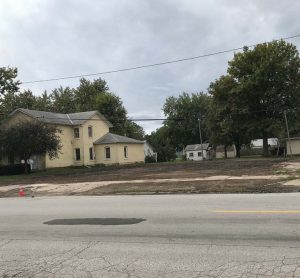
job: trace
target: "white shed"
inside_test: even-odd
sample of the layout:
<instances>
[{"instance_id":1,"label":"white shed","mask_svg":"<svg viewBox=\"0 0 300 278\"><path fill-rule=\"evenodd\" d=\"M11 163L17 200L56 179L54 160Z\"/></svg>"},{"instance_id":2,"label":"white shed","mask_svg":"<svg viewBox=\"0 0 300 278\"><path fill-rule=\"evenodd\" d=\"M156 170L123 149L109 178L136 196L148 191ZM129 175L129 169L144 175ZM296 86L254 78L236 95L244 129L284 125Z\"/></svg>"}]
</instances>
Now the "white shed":
<instances>
[{"instance_id":1,"label":"white shed","mask_svg":"<svg viewBox=\"0 0 300 278\"><path fill-rule=\"evenodd\" d=\"M187 145L185 149L186 159L189 160L201 160L208 159L209 157L209 143L207 143L200 145L202 144ZM203 154L202 152L203 149Z\"/></svg>"}]
</instances>

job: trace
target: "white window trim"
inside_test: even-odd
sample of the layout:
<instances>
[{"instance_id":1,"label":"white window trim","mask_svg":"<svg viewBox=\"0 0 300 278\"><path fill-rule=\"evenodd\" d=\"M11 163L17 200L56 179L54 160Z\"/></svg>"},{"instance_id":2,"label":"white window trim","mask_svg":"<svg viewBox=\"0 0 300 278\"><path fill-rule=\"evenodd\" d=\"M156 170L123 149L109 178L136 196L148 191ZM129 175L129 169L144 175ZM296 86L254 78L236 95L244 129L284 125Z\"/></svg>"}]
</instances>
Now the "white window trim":
<instances>
[{"instance_id":1,"label":"white window trim","mask_svg":"<svg viewBox=\"0 0 300 278\"><path fill-rule=\"evenodd\" d=\"M81 161L82 160L81 149L79 148L74 148L74 161L77 162ZM76 150L79 149L80 158L78 161L76 158Z\"/></svg>"},{"instance_id":2,"label":"white window trim","mask_svg":"<svg viewBox=\"0 0 300 278\"><path fill-rule=\"evenodd\" d=\"M127 160L129 156L128 147L129 146L124 146L123 151L125 161L126 160ZM125 156L125 149L126 147L126 152L127 156Z\"/></svg>"},{"instance_id":3,"label":"white window trim","mask_svg":"<svg viewBox=\"0 0 300 278\"><path fill-rule=\"evenodd\" d=\"M80 139L80 128L79 127L75 127L74 129L73 127L73 135L74 139L78 139L76 140ZM75 137L75 129L78 129L78 133L79 137Z\"/></svg>"},{"instance_id":4,"label":"white window trim","mask_svg":"<svg viewBox=\"0 0 300 278\"><path fill-rule=\"evenodd\" d=\"M88 128L88 136L89 138L93 138L93 126L89 125ZM91 137L90 135L89 130L91 127Z\"/></svg>"},{"instance_id":5,"label":"white window trim","mask_svg":"<svg viewBox=\"0 0 300 278\"><path fill-rule=\"evenodd\" d=\"M109 146L105 146L104 149L104 159L107 160L111 160L112 154L111 147ZM109 148L110 150L110 158L107 158L106 155L106 149Z\"/></svg>"}]
</instances>

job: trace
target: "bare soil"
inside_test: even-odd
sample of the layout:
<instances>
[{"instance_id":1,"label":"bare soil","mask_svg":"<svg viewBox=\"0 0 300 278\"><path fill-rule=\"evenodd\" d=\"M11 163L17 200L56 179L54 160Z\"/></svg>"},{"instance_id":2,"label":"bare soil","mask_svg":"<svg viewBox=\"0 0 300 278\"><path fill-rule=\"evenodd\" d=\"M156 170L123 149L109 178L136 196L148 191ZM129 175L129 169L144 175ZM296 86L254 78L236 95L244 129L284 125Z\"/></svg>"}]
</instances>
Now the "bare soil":
<instances>
[{"instance_id":1,"label":"bare soil","mask_svg":"<svg viewBox=\"0 0 300 278\"><path fill-rule=\"evenodd\" d=\"M22 184L29 185L48 184L53 185L54 190L49 190L49 186L44 189L41 187L36 191L37 196L52 195L100 195L123 194L155 194L212 193L260 193L283 192L296 192L300 191L300 186L296 186L292 184L284 185L284 177L267 178L267 176L273 176L277 172L285 172L285 166L282 160L270 159L230 159L225 160L173 163L162 163L154 164L106 167L96 167L88 169L66 169L66 171L46 171L37 175L33 174L25 177L22 181ZM17 185L19 180L7 181L0 179L0 187L7 186L7 191L0 190L0 197L17 196L17 189L9 189L11 184ZM179 179L208 178L215 176L232 176L238 179L205 180L167 181L152 182L155 179ZM67 186L75 183L84 183L81 191L73 190ZM111 184L90 187L90 183L101 182L105 181L117 181ZM55 188L66 187L68 190L55 190ZM247 179L247 176L255 176L255 179ZM134 180L144 180L141 182L134 182Z\"/></svg>"}]
</instances>

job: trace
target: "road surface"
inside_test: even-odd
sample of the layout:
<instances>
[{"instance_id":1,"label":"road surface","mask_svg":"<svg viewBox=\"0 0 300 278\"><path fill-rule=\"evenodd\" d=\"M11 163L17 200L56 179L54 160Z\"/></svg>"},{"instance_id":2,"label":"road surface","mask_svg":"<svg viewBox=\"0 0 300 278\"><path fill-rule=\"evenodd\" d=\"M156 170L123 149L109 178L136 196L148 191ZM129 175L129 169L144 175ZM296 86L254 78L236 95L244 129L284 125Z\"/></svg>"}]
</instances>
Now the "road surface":
<instances>
[{"instance_id":1,"label":"road surface","mask_svg":"<svg viewBox=\"0 0 300 278\"><path fill-rule=\"evenodd\" d=\"M66 197L15 198L0 199L0 277L173 277L300 277L300 193L289 194L215 195L168 195L146 196Z\"/></svg>"}]
</instances>

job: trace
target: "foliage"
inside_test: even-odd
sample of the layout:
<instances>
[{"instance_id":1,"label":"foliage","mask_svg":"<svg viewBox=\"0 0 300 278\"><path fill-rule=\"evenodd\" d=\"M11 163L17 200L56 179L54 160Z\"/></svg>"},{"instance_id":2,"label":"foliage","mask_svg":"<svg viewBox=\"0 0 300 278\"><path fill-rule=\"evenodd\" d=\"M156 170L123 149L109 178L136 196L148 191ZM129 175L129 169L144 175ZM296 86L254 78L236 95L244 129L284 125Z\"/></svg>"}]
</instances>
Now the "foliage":
<instances>
[{"instance_id":1,"label":"foliage","mask_svg":"<svg viewBox=\"0 0 300 278\"><path fill-rule=\"evenodd\" d=\"M210 140L215 146L220 144L227 146L233 143L235 144L237 152L237 157L240 157L241 144L247 144L251 138L248 132L247 122L248 116L243 113L240 109L240 102L236 93L237 83L231 76L227 75L228 76L222 76L214 82L211 83L209 87L209 92L212 97L212 101L209 116L209 125L212 130Z\"/></svg>"},{"instance_id":2,"label":"foliage","mask_svg":"<svg viewBox=\"0 0 300 278\"><path fill-rule=\"evenodd\" d=\"M155 156L149 155L148 154L145 158L145 163L155 163L156 161L156 160Z\"/></svg>"},{"instance_id":3,"label":"foliage","mask_svg":"<svg viewBox=\"0 0 300 278\"><path fill-rule=\"evenodd\" d=\"M151 135L146 135L146 139L153 147L155 152L157 152L157 161L160 162L170 161L175 159L176 157L175 148L171 145L170 140L170 138L168 134L168 127L164 126L149 134Z\"/></svg>"},{"instance_id":4,"label":"foliage","mask_svg":"<svg viewBox=\"0 0 300 278\"><path fill-rule=\"evenodd\" d=\"M164 114L167 116L167 120L165 121L164 125L168 131L168 135L170 138L170 143L174 148L178 148L182 149L185 145L199 143L199 130L198 119L201 118L201 126L203 141L208 140L207 117L211 101L211 97L206 94L202 93L198 93L192 94L183 93L177 97L172 96L172 97L167 98L163 107Z\"/></svg>"},{"instance_id":5,"label":"foliage","mask_svg":"<svg viewBox=\"0 0 300 278\"><path fill-rule=\"evenodd\" d=\"M236 88L229 94L234 95L232 105L237 108L237 112L242 113L248 116L245 123L249 133L255 134L264 140L264 154L268 155L268 145L267 138L277 136L282 132L284 111L288 111L290 118L290 125L294 126L299 118L300 92L300 61L299 54L295 46L290 43L281 40L257 45L252 51L245 47L243 52L235 54L233 60L229 62L228 73L236 82Z\"/></svg>"},{"instance_id":6,"label":"foliage","mask_svg":"<svg viewBox=\"0 0 300 278\"><path fill-rule=\"evenodd\" d=\"M40 122L29 122L21 122L13 126L1 130L0 139L0 149L3 149L7 155L13 154L21 159L25 161L25 169L27 169L27 160L34 154L43 154L47 153L51 159L52 159L58 156L58 153L61 147L60 140L58 133L59 131L56 127L44 124Z\"/></svg>"},{"instance_id":7,"label":"foliage","mask_svg":"<svg viewBox=\"0 0 300 278\"><path fill-rule=\"evenodd\" d=\"M75 90L70 88L70 87L63 88L61 85L60 87L53 90L49 97L50 98L51 106L53 106L49 109L59 113L73 113L77 112L76 108L75 95Z\"/></svg>"},{"instance_id":8,"label":"foliage","mask_svg":"<svg viewBox=\"0 0 300 278\"><path fill-rule=\"evenodd\" d=\"M4 67L0 67L0 96L5 94L6 93L14 93L18 91L20 83L20 81L15 80L17 77L17 68Z\"/></svg>"}]
</instances>

